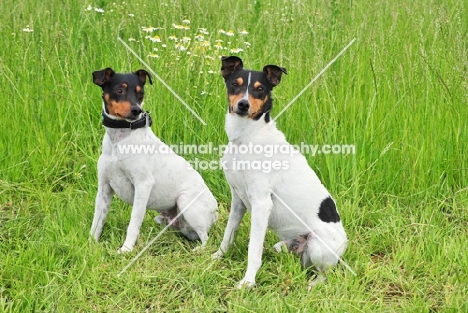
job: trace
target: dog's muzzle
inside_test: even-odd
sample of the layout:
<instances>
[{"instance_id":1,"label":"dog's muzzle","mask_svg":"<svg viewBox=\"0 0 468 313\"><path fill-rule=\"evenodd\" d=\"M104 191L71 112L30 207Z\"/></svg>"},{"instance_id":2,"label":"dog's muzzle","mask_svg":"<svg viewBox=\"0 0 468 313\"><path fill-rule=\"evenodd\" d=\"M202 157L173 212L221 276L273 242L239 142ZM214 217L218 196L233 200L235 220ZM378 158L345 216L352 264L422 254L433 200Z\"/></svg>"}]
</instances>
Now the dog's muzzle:
<instances>
[{"instance_id":1,"label":"dog's muzzle","mask_svg":"<svg viewBox=\"0 0 468 313\"><path fill-rule=\"evenodd\" d=\"M142 111L141 107L137 105L132 105L131 108L129 116L128 116L125 118L132 119L137 119L139 118Z\"/></svg>"},{"instance_id":2,"label":"dog's muzzle","mask_svg":"<svg viewBox=\"0 0 468 313\"><path fill-rule=\"evenodd\" d=\"M243 99L237 103L237 108L235 112L236 114L241 115L243 116L248 115L248 110L249 112L250 105L248 101L249 100Z\"/></svg>"}]
</instances>

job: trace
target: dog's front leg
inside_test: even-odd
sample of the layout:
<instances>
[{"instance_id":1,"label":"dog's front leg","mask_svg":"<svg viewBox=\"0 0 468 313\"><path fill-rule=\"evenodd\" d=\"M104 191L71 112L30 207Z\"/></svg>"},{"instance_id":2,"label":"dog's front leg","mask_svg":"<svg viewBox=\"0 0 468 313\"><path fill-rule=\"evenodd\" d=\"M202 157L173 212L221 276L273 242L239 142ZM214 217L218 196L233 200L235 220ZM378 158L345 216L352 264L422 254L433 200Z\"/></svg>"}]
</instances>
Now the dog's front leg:
<instances>
[{"instance_id":1,"label":"dog's front leg","mask_svg":"<svg viewBox=\"0 0 468 313\"><path fill-rule=\"evenodd\" d=\"M235 235L242 219L246 212L246 208L244 204L232 187L231 189L232 198L231 205L231 209L229 214L228 221L224 234L222 242L218 251L212 254L212 259L221 258L227 251L234 241Z\"/></svg>"},{"instance_id":2,"label":"dog's front leg","mask_svg":"<svg viewBox=\"0 0 468 313\"><path fill-rule=\"evenodd\" d=\"M135 184L135 193L130 221L127 231L127 235L125 241L123 245L118 251L119 253L132 251L133 248L139 234L146 210L147 205L153 184L152 180Z\"/></svg>"},{"instance_id":3,"label":"dog's front leg","mask_svg":"<svg viewBox=\"0 0 468 313\"><path fill-rule=\"evenodd\" d=\"M95 211L93 221L90 232L90 234L97 242L101 235L105 220L108 214L112 198L114 193L110 185L106 182L105 182L103 177L99 177L98 185L98 189L95 202Z\"/></svg>"},{"instance_id":4,"label":"dog's front leg","mask_svg":"<svg viewBox=\"0 0 468 313\"><path fill-rule=\"evenodd\" d=\"M262 197L256 197L251 200L252 205L250 237L248 251L248 263L246 273L243 279L239 283L237 287L241 288L245 286L250 287L255 285L255 280L256 274L260 267L262 262L263 245L267 230L270 214L273 208L273 203L270 195Z\"/></svg>"}]
</instances>

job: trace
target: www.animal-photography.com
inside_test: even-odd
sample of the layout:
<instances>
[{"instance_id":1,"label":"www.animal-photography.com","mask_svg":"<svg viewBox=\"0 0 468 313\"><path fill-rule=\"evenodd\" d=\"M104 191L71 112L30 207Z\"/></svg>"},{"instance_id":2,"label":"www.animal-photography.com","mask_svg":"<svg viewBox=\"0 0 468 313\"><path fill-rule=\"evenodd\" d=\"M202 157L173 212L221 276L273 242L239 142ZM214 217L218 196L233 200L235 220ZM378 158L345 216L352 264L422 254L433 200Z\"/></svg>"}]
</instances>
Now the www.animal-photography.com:
<instances>
[{"instance_id":1,"label":"www.animal-photography.com","mask_svg":"<svg viewBox=\"0 0 468 313\"><path fill-rule=\"evenodd\" d=\"M143 1L3 1L0 77L5 112L0 117L0 312L468 312L468 260L465 255L468 239L468 109L468 3L461 1L319 1L225 1Z\"/></svg>"}]
</instances>

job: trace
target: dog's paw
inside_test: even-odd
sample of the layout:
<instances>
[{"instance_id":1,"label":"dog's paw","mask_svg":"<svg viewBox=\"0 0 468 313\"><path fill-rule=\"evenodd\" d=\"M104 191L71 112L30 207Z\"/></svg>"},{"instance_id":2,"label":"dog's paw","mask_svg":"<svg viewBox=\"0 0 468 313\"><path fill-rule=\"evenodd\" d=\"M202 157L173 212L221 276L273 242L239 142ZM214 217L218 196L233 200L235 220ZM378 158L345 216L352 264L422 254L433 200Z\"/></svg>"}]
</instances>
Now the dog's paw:
<instances>
[{"instance_id":1,"label":"dog's paw","mask_svg":"<svg viewBox=\"0 0 468 313\"><path fill-rule=\"evenodd\" d=\"M284 241L279 241L279 242L274 245L273 244L273 249L277 252L279 253L283 251L287 251L288 250L286 245Z\"/></svg>"},{"instance_id":2,"label":"dog's paw","mask_svg":"<svg viewBox=\"0 0 468 313\"><path fill-rule=\"evenodd\" d=\"M214 253L211 255L211 259L214 260L219 259L223 257L223 252L220 250L218 250L218 251Z\"/></svg>"},{"instance_id":3,"label":"dog's paw","mask_svg":"<svg viewBox=\"0 0 468 313\"><path fill-rule=\"evenodd\" d=\"M206 248L205 247L204 245L199 245L192 249L193 252L202 251Z\"/></svg>"},{"instance_id":4,"label":"dog's paw","mask_svg":"<svg viewBox=\"0 0 468 313\"><path fill-rule=\"evenodd\" d=\"M321 274L318 274L317 277L309 282L307 289L308 292L312 290L314 287L318 285L326 282L326 280L327 280L325 276Z\"/></svg>"},{"instance_id":5,"label":"dog's paw","mask_svg":"<svg viewBox=\"0 0 468 313\"><path fill-rule=\"evenodd\" d=\"M88 240L90 241L94 240L95 241L99 241L100 237L100 232L98 235L98 233L95 229L91 229L90 234L89 232Z\"/></svg>"},{"instance_id":6,"label":"dog's paw","mask_svg":"<svg viewBox=\"0 0 468 313\"><path fill-rule=\"evenodd\" d=\"M255 281L251 281L244 278L237 284L237 289L252 288L255 286Z\"/></svg>"},{"instance_id":7,"label":"dog's paw","mask_svg":"<svg viewBox=\"0 0 468 313\"><path fill-rule=\"evenodd\" d=\"M98 241L95 237L90 234L88 237L88 242L91 242L89 243L93 242L97 242Z\"/></svg>"},{"instance_id":8,"label":"dog's paw","mask_svg":"<svg viewBox=\"0 0 468 313\"><path fill-rule=\"evenodd\" d=\"M161 225L166 224L166 219L163 215L159 215L155 217L154 220L157 224Z\"/></svg>"},{"instance_id":9,"label":"dog's paw","mask_svg":"<svg viewBox=\"0 0 468 313\"><path fill-rule=\"evenodd\" d=\"M130 248L126 247L127 246L122 246L121 248L117 250L117 253L120 254L131 252L134 249Z\"/></svg>"}]
</instances>

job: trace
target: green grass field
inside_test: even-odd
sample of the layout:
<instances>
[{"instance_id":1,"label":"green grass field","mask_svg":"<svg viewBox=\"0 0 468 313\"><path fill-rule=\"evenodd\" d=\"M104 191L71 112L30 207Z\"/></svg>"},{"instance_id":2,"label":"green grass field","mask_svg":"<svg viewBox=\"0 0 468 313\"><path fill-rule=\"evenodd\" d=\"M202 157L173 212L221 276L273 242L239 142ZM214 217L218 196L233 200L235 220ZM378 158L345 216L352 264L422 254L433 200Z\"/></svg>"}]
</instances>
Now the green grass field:
<instances>
[{"instance_id":1,"label":"green grass field","mask_svg":"<svg viewBox=\"0 0 468 313\"><path fill-rule=\"evenodd\" d=\"M0 312L468 312L468 158L464 154L468 149L468 2L452 0L404 1L321 1L225 1L109 1L25 1L3 0L0 22L0 102L4 110L0 117ZM355 144L355 155L307 155L309 162L337 201L350 244L343 258L358 275L354 276L341 264L328 273L328 282L306 292L308 278L297 258L288 253L276 254L271 248L277 237L269 232L256 288L247 291L234 289L246 269L249 221L244 219L234 247L223 260L213 261L209 258L221 241L229 209L229 189L221 170L200 171L220 204L220 218L211 231L207 250L195 253L190 250L197 245L171 231L164 234L120 277L116 276L162 228L153 222L154 212L147 213L134 253L119 255L115 252L123 242L131 208L115 198L100 243L88 241L97 183L96 165L104 130L100 122L101 90L92 83L91 72L109 66L118 71L134 71L144 66L117 40L120 36L208 123L205 127L157 80L146 88L145 108L152 111L154 133L169 144L225 144L224 117L227 107L223 80L219 72L221 55L239 55L247 68L260 70L267 63L286 67L288 71L275 91L274 117L354 37L356 41L276 122L292 144ZM183 156L188 159L218 160L216 153Z\"/></svg>"}]
</instances>

